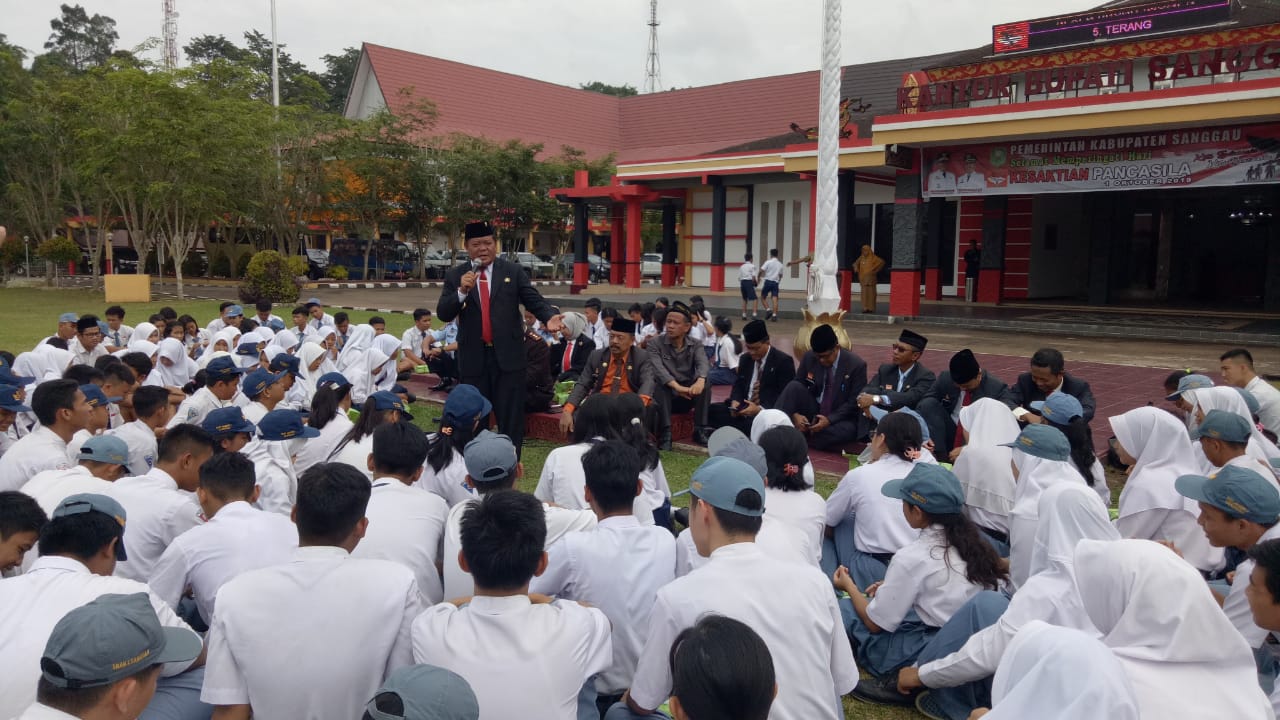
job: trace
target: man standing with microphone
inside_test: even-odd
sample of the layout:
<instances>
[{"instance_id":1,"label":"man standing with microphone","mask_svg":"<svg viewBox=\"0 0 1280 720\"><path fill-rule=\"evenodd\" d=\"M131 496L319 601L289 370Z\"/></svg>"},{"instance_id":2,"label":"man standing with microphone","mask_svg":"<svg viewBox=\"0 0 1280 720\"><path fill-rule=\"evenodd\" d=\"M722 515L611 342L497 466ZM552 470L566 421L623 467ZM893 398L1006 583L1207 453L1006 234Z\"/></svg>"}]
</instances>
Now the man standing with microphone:
<instances>
[{"instance_id":1,"label":"man standing with microphone","mask_svg":"<svg viewBox=\"0 0 1280 720\"><path fill-rule=\"evenodd\" d=\"M473 385L492 403L499 432L509 435L518 452L522 446L525 424L524 409L526 358L523 339L524 329L521 305L540 320L549 332L558 332L562 326L559 310L548 303L533 286L524 268L498 256L492 228L487 222L471 222L464 227L464 245L471 262L457 267L447 272L436 315L445 323L458 318L457 363L461 383Z\"/></svg>"}]
</instances>

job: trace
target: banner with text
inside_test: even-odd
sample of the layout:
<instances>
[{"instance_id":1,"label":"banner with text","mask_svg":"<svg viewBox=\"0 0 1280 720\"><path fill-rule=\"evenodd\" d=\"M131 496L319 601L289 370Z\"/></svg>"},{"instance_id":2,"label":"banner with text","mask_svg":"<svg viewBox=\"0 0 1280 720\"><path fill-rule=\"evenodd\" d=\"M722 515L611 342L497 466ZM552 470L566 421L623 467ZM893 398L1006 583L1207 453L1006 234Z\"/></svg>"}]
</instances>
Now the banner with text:
<instances>
[{"instance_id":1,"label":"banner with text","mask_svg":"<svg viewBox=\"0 0 1280 720\"><path fill-rule=\"evenodd\" d=\"M922 181L924 198L975 195L1011 195L1280 183L1280 123L1239 127L1174 130L1100 137L1026 141L996 144L930 148L923 150Z\"/></svg>"}]
</instances>

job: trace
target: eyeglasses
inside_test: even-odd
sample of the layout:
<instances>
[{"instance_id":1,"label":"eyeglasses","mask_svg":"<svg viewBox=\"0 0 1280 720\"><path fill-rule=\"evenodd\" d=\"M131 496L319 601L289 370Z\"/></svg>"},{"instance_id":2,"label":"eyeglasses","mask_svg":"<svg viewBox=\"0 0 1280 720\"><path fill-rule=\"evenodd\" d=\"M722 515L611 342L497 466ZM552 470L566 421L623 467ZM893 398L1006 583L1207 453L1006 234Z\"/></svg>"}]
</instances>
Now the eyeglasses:
<instances>
[{"instance_id":1,"label":"eyeglasses","mask_svg":"<svg viewBox=\"0 0 1280 720\"><path fill-rule=\"evenodd\" d=\"M916 349L912 347L896 343L891 345L891 349L895 352L912 352Z\"/></svg>"}]
</instances>

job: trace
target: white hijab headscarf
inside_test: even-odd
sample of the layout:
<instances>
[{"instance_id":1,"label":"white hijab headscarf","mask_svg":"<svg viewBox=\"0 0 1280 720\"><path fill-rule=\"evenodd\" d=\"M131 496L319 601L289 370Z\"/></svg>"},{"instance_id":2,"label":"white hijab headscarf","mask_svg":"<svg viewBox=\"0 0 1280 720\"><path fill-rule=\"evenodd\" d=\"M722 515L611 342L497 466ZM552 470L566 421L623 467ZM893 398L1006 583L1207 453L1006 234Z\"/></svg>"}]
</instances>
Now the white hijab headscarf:
<instances>
[{"instance_id":1,"label":"white hijab headscarf","mask_svg":"<svg viewBox=\"0 0 1280 720\"><path fill-rule=\"evenodd\" d=\"M347 340L338 356L336 364L338 371L346 373L349 369L366 367L363 356L368 350L372 348L375 335L374 329L369 324L361 324L353 327ZM355 377L348 377L355 383Z\"/></svg>"},{"instance_id":2,"label":"white hijab headscarf","mask_svg":"<svg viewBox=\"0 0 1280 720\"><path fill-rule=\"evenodd\" d=\"M220 340L226 344L225 352L234 353L237 348L239 338L241 334L238 328L230 327L226 327L214 334L213 338L210 344L211 348L215 347Z\"/></svg>"},{"instance_id":3,"label":"white hijab headscarf","mask_svg":"<svg viewBox=\"0 0 1280 720\"><path fill-rule=\"evenodd\" d=\"M1089 617L1123 667L1144 718L1230 718L1234 720L1268 720L1274 717L1269 701L1258 685L1254 657L1246 641L1233 627L1194 568L1167 548L1146 540L1095 541L1080 541L1075 553L1076 584ZM1183 432L1176 418L1155 408L1141 408L1164 414Z\"/></svg>"},{"instance_id":4,"label":"white hijab headscarf","mask_svg":"<svg viewBox=\"0 0 1280 720\"><path fill-rule=\"evenodd\" d=\"M395 386L397 375L397 360L401 347L400 339L392 335L385 333L374 338L374 349L379 351L389 359L383 363L380 371L374 376L373 391L390 391Z\"/></svg>"},{"instance_id":5,"label":"white hijab headscarf","mask_svg":"<svg viewBox=\"0 0 1280 720\"><path fill-rule=\"evenodd\" d=\"M159 384L164 386L183 387L189 382L194 375L196 368L195 363L187 355L182 342L174 338L167 338L159 343L158 356L153 373L158 376ZM164 361L166 359L171 362L168 366Z\"/></svg>"},{"instance_id":6,"label":"white hijab headscarf","mask_svg":"<svg viewBox=\"0 0 1280 720\"><path fill-rule=\"evenodd\" d=\"M295 333L286 329L275 334L272 338L268 346L270 348L278 348L289 353L294 353L299 345L299 341Z\"/></svg>"},{"instance_id":7,"label":"white hijab headscarf","mask_svg":"<svg viewBox=\"0 0 1280 720\"><path fill-rule=\"evenodd\" d=\"M38 384L46 381L60 379L72 362L73 358L71 352L43 342L34 349L32 360L38 371L35 375Z\"/></svg>"},{"instance_id":8,"label":"white hijab headscarf","mask_svg":"<svg viewBox=\"0 0 1280 720\"><path fill-rule=\"evenodd\" d=\"M1183 510L1199 515L1196 502L1184 497L1175 490L1174 484L1178 476L1197 473L1198 466L1194 459L1190 442L1182 425L1171 413L1146 405L1109 419L1117 441L1136 462L1131 469L1119 499L1119 518L1154 509Z\"/></svg>"},{"instance_id":9,"label":"white hijab headscarf","mask_svg":"<svg viewBox=\"0 0 1280 720\"><path fill-rule=\"evenodd\" d=\"M212 360L219 357L233 357L230 353L223 351L204 352L197 362L198 369L205 369Z\"/></svg>"},{"instance_id":10,"label":"white hijab headscarf","mask_svg":"<svg viewBox=\"0 0 1280 720\"><path fill-rule=\"evenodd\" d=\"M308 369L311 364L325 356L326 350L320 345L313 343L304 343L298 352L299 362L299 373L293 387L300 388L297 398L300 409L309 409L316 390L317 381L323 374L324 361L323 360L314 372Z\"/></svg>"},{"instance_id":11,"label":"white hijab headscarf","mask_svg":"<svg viewBox=\"0 0 1280 720\"><path fill-rule=\"evenodd\" d=\"M1020 587L1031 574L1031 559L1039 518L1038 512L1040 497L1047 488L1064 483L1076 484L1087 488L1086 481L1070 460L1050 460L1028 454L1014 447L1013 462L1018 468L1018 475L1013 508L1010 513L1010 578L1015 587Z\"/></svg>"},{"instance_id":12,"label":"white hijab headscarf","mask_svg":"<svg viewBox=\"0 0 1280 720\"><path fill-rule=\"evenodd\" d=\"M1121 663L1105 645L1087 633L1034 620L1020 630L1001 660L992 685L993 709L984 717L990 720L1094 720L1101 717L1110 720L1139 720L1141 714L1134 690L1124 673Z\"/></svg>"},{"instance_id":13,"label":"white hijab headscarf","mask_svg":"<svg viewBox=\"0 0 1280 720\"><path fill-rule=\"evenodd\" d=\"M1184 395L1192 406L1193 416L1197 407L1205 414L1214 409L1237 415L1245 419L1251 429L1251 434L1246 451L1249 456L1256 459L1269 468L1271 459L1280 457L1280 449L1261 432L1254 421L1246 403L1236 388L1224 386L1186 391ZM1199 457L1204 457L1197 441L1194 448ZM1213 470L1212 464L1208 464L1208 470ZM1205 458L1204 463L1209 463Z\"/></svg>"},{"instance_id":14,"label":"white hijab headscarf","mask_svg":"<svg viewBox=\"0 0 1280 720\"><path fill-rule=\"evenodd\" d=\"M145 355L154 362L155 356L158 351L158 345L145 340L131 340L126 348L116 351L113 355L117 357L122 357L127 354L137 352Z\"/></svg>"},{"instance_id":15,"label":"white hijab headscarf","mask_svg":"<svg viewBox=\"0 0 1280 720\"><path fill-rule=\"evenodd\" d=\"M566 343L573 343L584 333L588 324L586 318L583 314L575 312L565 312L562 317L562 322L569 335L569 339Z\"/></svg>"},{"instance_id":16,"label":"white hijab headscarf","mask_svg":"<svg viewBox=\"0 0 1280 720\"><path fill-rule=\"evenodd\" d=\"M965 490L966 506L982 510L986 522L1003 517L1004 524L990 529L1008 532L1008 516L1013 509L1016 487L1011 465L1012 449L1001 445L1015 441L1019 433L1018 425L1007 405L992 398L980 398L960 410L960 422L968 434L968 440L953 466L953 472Z\"/></svg>"},{"instance_id":17,"label":"white hijab headscarf","mask_svg":"<svg viewBox=\"0 0 1280 720\"><path fill-rule=\"evenodd\" d=\"M389 357L378 348L371 348L361 353L362 366L342 371L352 384L351 396L354 405L362 405L371 393L377 392L375 373L383 365L389 361Z\"/></svg>"},{"instance_id":18,"label":"white hijab headscarf","mask_svg":"<svg viewBox=\"0 0 1280 720\"><path fill-rule=\"evenodd\" d=\"M143 322L136 325L127 348L132 350L135 343L140 341L155 342L150 340L151 334L158 334L158 328L153 324L149 322Z\"/></svg>"},{"instance_id":19,"label":"white hijab headscarf","mask_svg":"<svg viewBox=\"0 0 1280 720\"><path fill-rule=\"evenodd\" d=\"M304 343L314 343L321 346L325 351L325 361L321 368L322 372L333 372L337 371L337 366L336 361L340 352L336 346L331 349L324 347L323 343L331 337L336 337L336 329L327 325L322 327L313 334L307 335L303 340Z\"/></svg>"}]
</instances>

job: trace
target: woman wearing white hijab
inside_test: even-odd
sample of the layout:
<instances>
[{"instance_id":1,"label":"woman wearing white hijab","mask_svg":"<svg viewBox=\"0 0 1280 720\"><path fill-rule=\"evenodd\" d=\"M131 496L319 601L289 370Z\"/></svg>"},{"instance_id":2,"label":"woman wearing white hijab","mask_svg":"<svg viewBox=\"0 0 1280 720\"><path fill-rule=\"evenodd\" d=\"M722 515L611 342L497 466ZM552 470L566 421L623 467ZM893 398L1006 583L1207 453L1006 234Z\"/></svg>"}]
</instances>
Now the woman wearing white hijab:
<instances>
[{"instance_id":1,"label":"woman wearing white hijab","mask_svg":"<svg viewBox=\"0 0 1280 720\"><path fill-rule=\"evenodd\" d=\"M1211 388L1205 388L1187 391L1184 396L1192 407L1191 413L1196 417L1197 425L1202 422L1205 414L1212 410L1218 410L1232 413L1245 419L1251 429L1251 436L1248 442L1246 452L1249 457L1253 458L1266 470L1274 472L1271 460L1280 458L1280 449L1259 430L1244 400L1236 388L1227 386L1216 386ZM1193 445L1193 450L1203 472L1210 473L1217 469L1205 458L1198 439ZM1255 471L1262 472L1259 468L1249 467Z\"/></svg>"},{"instance_id":2,"label":"woman wearing white hijab","mask_svg":"<svg viewBox=\"0 0 1280 720\"><path fill-rule=\"evenodd\" d=\"M214 334L210 345L211 350L232 353L236 350L241 333L238 328L232 327L226 327Z\"/></svg>"},{"instance_id":3,"label":"woman wearing white hijab","mask_svg":"<svg viewBox=\"0 0 1280 720\"><path fill-rule=\"evenodd\" d=\"M1078 591L1090 620L1102 635L1102 641L1119 660L1134 690L1142 719L1153 720L1172 718L1229 718L1233 720L1274 720L1272 707L1258 684L1255 661L1247 642L1232 626L1194 568L1170 550L1155 543L1139 540L1107 542L1084 540L1076 548L1074 566ZM1154 408L1141 408L1167 415L1185 438L1183 427L1173 416Z\"/></svg>"},{"instance_id":4,"label":"woman wearing white hijab","mask_svg":"<svg viewBox=\"0 0 1280 720\"><path fill-rule=\"evenodd\" d=\"M337 372L336 361L339 353L336 347L336 329L331 326L325 325L313 333L303 338L303 343L315 343L324 348L326 352L323 372Z\"/></svg>"},{"instance_id":5,"label":"woman wearing white hijab","mask_svg":"<svg viewBox=\"0 0 1280 720\"><path fill-rule=\"evenodd\" d=\"M1033 620L1019 632L1001 661L993 683L993 709L970 716L987 720L1096 720L1138 720L1142 716L1134 689L1124 673L1122 664L1107 647L1090 634Z\"/></svg>"},{"instance_id":6,"label":"woman wearing white hijab","mask_svg":"<svg viewBox=\"0 0 1280 720\"><path fill-rule=\"evenodd\" d=\"M284 351L293 354L297 353L300 342L297 337L292 331L285 329L275 333L268 344L268 348L279 348Z\"/></svg>"},{"instance_id":7,"label":"woman wearing white hijab","mask_svg":"<svg viewBox=\"0 0 1280 720\"><path fill-rule=\"evenodd\" d=\"M383 366L387 364L390 358L378 348L369 348L361 353L360 358L362 365L342 371L352 382L351 396L354 404L358 406L363 404L368 397L378 391L375 385L375 378L381 373Z\"/></svg>"},{"instance_id":8,"label":"woman wearing white hijab","mask_svg":"<svg viewBox=\"0 0 1280 720\"><path fill-rule=\"evenodd\" d=\"M401 341L391 334L384 334L375 336L373 346L387 357L387 361L383 363L380 370L374 375L373 384L373 391L392 391L396 383L397 373L397 358L401 350Z\"/></svg>"},{"instance_id":9,"label":"woman wearing white hijab","mask_svg":"<svg viewBox=\"0 0 1280 720\"><path fill-rule=\"evenodd\" d=\"M368 364L364 361L364 354L373 347L374 329L369 324L360 324L352 328L346 343L337 358L337 370L346 374L349 370L362 369ZM352 376L353 386L357 383L356 378Z\"/></svg>"},{"instance_id":10,"label":"woman wearing white hijab","mask_svg":"<svg viewBox=\"0 0 1280 720\"><path fill-rule=\"evenodd\" d=\"M1146 405L1109 419L1116 438L1116 450L1122 462L1130 466L1129 474L1118 501L1118 518L1115 524L1122 537L1172 542L1192 565L1203 571L1214 571L1223 565L1223 549L1212 547L1198 524L1199 510L1197 503L1179 494L1175 487L1175 480L1182 475L1197 474L1198 468L1184 426L1171 413Z\"/></svg>"},{"instance_id":11,"label":"woman wearing white hijab","mask_svg":"<svg viewBox=\"0 0 1280 720\"><path fill-rule=\"evenodd\" d=\"M1027 425L1013 444L1013 462L1016 469L1017 482L1014 506L1010 514L1010 579L1015 588L1021 587L1031 573L1031 561L1039 517L1038 509L1041 494L1049 487L1063 483L1073 483L1087 488L1085 479L1070 461L1070 444L1063 433L1049 425Z\"/></svg>"},{"instance_id":12,"label":"woman wearing white hijab","mask_svg":"<svg viewBox=\"0 0 1280 720\"><path fill-rule=\"evenodd\" d=\"M148 376L148 384L181 388L191 381L197 369L195 363L187 356L183 343L175 338L167 338L159 344L155 369L152 374ZM156 380L153 384L152 377Z\"/></svg>"},{"instance_id":13,"label":"woman wearing white hijab","mask_svg":"<svg viewBox=\"0 0 1280 720\"><path fill-rule=\"evenodd\" d=\"M953 466L953 472L965 490L967 515L991 537L1008 546L1009 515L1013 508L1016 486L1011 464L1013 452L1007 445L1015 440L1019 433L1018 423L1006 404L992 398L980 398L960 410L960 423L967 440Z\"/></svg>"},{"instance_id":14,"label":"woman wearing white hijab","mask_svg":"<svg viewBox=\"0 0 1280 720\"><path fill-rule=\"evenodd\" d=\"M130 342L126 347L132 351L135 342L142 341L146 341L157 345L160 341L158 328L153 324L149 322L143 322L135 326Z\"/></svg>"},{"instance_id":15,"label":"woman wearing white hijab","mask_svg":"<svg viewBox=\"0 0 1280 720\"><path fill-rule=\"evenodd\" d=\"M316 382L325 374L320 370L323 365L326 353L325 349L316 343L303 343L298 353L299 361L299 373L291 392L296 388L297 392L293 399L296 403L298 408L309 409L316 390Z\"/></svg>"},{"instance_id":16,"label":"woman wearing white hijab","mask_svg":"<svg viewBox=\"0 0 1280 720\"><path fill-rule=\"evenodd\" d=\"M1116 541L1120 536L1110 522L1107 509L1097 494L1082 484L1060 483L1045 489L1039 500L1039 519L1032 551L1030 576L1009 602L997 621L979 628L970 622L967 627L953 626L980 615L963 609L942 630L920 659L918 669L908 667L900 676L899 685L908 688L924 686L943 689L935 692L935 702L945 702L955 716L986 704L986 685L983 680L992 676L1015 635L1028 624L1039 621L1086 632L1096 638L1099 634L1089 619L1075 586L1074 551L1080 540ZM980 597L996 593L980 593L970 604L991 599ZM954 644L967 634L969 638L956 650ZM955 632L955 638L944 637Z\"/></svg>"}]
</instances>

